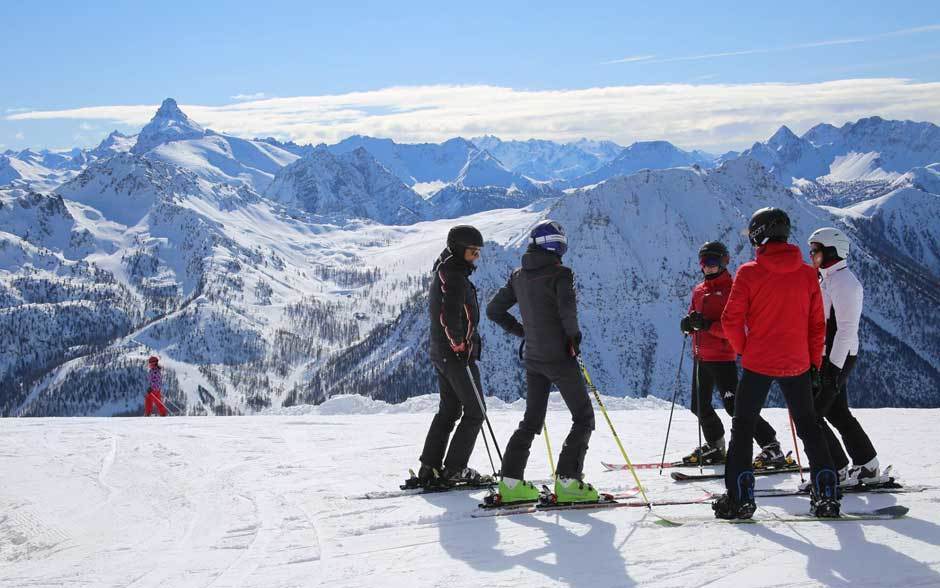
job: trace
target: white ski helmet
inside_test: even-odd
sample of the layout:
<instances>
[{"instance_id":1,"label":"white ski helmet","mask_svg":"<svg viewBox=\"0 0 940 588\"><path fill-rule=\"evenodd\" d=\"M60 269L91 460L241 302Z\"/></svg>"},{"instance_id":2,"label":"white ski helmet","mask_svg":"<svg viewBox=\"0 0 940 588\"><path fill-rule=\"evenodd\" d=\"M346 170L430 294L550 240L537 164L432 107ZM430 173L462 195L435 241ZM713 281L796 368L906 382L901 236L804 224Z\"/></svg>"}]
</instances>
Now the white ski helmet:
<instances>
[{"instance_id":1,"label":"white ski helmet","mask_svg":"<svg viewBox=\"0 0 940 588\"><path fill-rule=\"evenodd\" d=\"M843 231L832 227L825 227L817 230L808 238L808 244L818 243L826 247L834 247L838 256L843 259L848 257L850 246L850 241Z\"/></svg>"}]
</instances>

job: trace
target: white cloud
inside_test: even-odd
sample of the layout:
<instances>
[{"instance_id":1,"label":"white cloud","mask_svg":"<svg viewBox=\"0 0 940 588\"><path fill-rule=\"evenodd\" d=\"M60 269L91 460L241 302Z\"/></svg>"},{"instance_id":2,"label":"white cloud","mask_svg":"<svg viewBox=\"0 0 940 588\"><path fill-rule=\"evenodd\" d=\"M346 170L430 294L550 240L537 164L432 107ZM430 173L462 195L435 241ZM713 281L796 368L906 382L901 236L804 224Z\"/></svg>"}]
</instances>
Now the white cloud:
<instances>
[{"instance_id":1,"label":"white cloud","mask_svg":"<svg viewBox=\"0 0 940 588\"><path fill-rule=\"evenodd\" d=\"M14 113L27 112L33 110L29 108L6 108L5 111L7 113Z\"/></svg>"},{"instance_id":2,"label":"white cloud","mask_svg":"<svg viewBox=\"0 0 940 588\"><path fill-rule=\"evenodd\" d=\"M80 123L79 128L84 131L96 130L98 127L87 122L84 122Z\"/></svg>"},{"instance_id":3,"label":"white cloud","mask_svg":"<svg viewBox=\"0 0 940 588\"><path fill-rule=\"evenodd\" d=\"M238 101L242 101L259 100L266 98L266 94L263 92L256 92L258 93L246 94L237 94L229 97L230 99Z\"/></svg>"},{"instance_id":4,"label":"white cloud","mask_svg":"<svg viewBox=\"0 0 940 588\"><path fill-rule=\"evenodd\" d=\"M18 140L22 140L25 139L25 135L22 131L18 132L14 135L14 138Z\"/></svg>"},{"instance_id":5,"label":"white cloud","mask_svg":"<svg viewBox=\"0 0 940 588\"><path fill-rule=\"evenodd\" d=\"M886 39L926 33L940 32L940 24L932 24L924 26L904 29L860 37L833 39L783 46L709 53L676 57L653 59L653 56L630 57L601 62L605 65L627 63L657 64L675 62L707 60L735 56L781 52L804 49L843 45L867 43Z\"/></svg>"},{"instance_id":6,"label":"white cloud","mask_svg":"<svg viewBox=\"0 0 940 588\"><path fill-rule=\"evenodd\" d=\"M684 147L719 150L749 146L754 140L764 140L782 123L798 132L820 122L840 123L875 114L888 118L940 121L940 82L920 82L891 78L841 80L817 83L696 84L637 85L564 90L521 90L492 86L423 86L397 87L335 95L276 98L217 106L181 105L191 118L215 130L249 137L270 135L302 142L333 142L356 133L390 138L406 142L439 141L456 136L471 137L491 132L507 139L547 138L556 140L611 139L626 144L635 140L666 139ZM100 106L54 111L37 111L7 115L8 120L77 119L114 121L139 128L151 118L158 105Z\"/></svg>"}]
</instances>

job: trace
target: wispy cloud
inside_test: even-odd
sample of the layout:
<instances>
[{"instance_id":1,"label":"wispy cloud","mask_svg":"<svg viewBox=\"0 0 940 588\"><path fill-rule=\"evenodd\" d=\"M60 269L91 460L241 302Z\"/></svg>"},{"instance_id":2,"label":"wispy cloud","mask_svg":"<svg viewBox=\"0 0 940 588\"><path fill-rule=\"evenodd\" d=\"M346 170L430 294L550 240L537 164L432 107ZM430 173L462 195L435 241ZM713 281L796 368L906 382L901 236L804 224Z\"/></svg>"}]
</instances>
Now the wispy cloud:
<instances>
[{"instance_id":1,"label":"wispy cloud","mask_svg":"<svg viewBox=\"0 0 940 588\"><path fill-rule=\"evenodd\" d=\"M636 56L630 56L613 60L603 62L601 63L605 65L609 64L630 63L652 60L657 56L653 55L638 55Z\"/></svg>"},{"instance_id":2,"label":"wispy cloud","mask_svg":"<svg viewBox=\"0 0 940 588\"><path fill-rule=\"evenodd\" d=\"M21 131L19 132L17 132L14 136L14 138L18 140L22 140L25 139L25 134Z\"/></svg>"},{"instance_id":3,"label":"wispy cloud","mask_svg":"<svg viewBox=\"0 0 940 588\"><path fill-rule=\"evenodd\" d=\"M940 24L933 24L918 27L902 29L873 35L825 40L774 47L756 48L673 57L653 58L656 56L642 56L638 58L630 57L601 62L605 65L625 63L646 63L650 64L704 60L747 55L772 53L833 46L867 43L886 39L926 33L940 32Z\"/></svg>"},{"instance_id":4,"label":"wispy cloud","mask_svg":"<svg viewBox=\"0 0 940 588\"><path fill-rule=\"evenodd\" d=\"M610 139L623 143L646 139L666 139L683 146L717 150L740 148L767 137L782 123L798 132L822 121L837 124L875 114L888 118L940 121L940 82L921 82L892 78L838 80L820 83L704 84L645 85L535 91L492 86L410 86L332 95L274 98L219 106L181 105L182 109L195 120L215 130L248 137L271 136L303 142L333 142L357 133L391 138L406 142L439 141L456 136L475 136L492 133L508 139L544 138L557 140ZM138 127L146 123L157 109L155 105L101 106L52 111L37 111L7 115L5 119L22 121L59 119L106 120Z\"/></svg>"},{"instance_id":5,"label":"wispy cloud","mask_svg":"<svg viewBox=\"0 0 940 588\"><path fill-rule=\"evenodd\" d=\"M33 110L34 109L26 108L7 108L6 107L5 112L9 114L13 113L26 112Z\"/></svg>"},{"instance_id":6,"label":"wispy cloud","mask_svg":"<svg viewBox=\"0 0 940 588\"><path fill-rule=\"evenodd\" d=\"M87 131L96 130L98 127L87 122L82 122L79 126L80 130Z\"/></svg>"},{"instance_id":7,"label":"wispy cloud","mask_svg":"<svg viewBox=\"0 0 940 588\"><path fill-rule=\"evenodd\" d=\"M258 93L246 94L237 94L229 97L230 99L238 101L244 101L261 100L267 97L264 92L256 92Z\"/></svg>"}]
</instances>

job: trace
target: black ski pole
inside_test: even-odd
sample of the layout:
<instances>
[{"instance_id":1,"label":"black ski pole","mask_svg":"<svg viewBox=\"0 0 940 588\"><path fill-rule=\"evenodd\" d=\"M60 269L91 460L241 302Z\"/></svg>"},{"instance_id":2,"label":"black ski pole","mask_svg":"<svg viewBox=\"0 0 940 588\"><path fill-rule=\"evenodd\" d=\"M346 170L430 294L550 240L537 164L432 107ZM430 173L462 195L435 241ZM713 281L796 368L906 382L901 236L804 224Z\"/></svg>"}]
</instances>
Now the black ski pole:
<instances>
[{"instance_id":1,"label":"black ski pole","mask_svg":"<svg viewBox=\"0 0 940 588\"><path fill-rule=\"evenodd\" d=\"M679 364L677 372L676 384L671 407L664 444L663 454L661 460L659 474L662 475L671 427L674 410L680 386L680 380L687 339L687 335L683 335L683 339L682 350L680 356Z\"/></svg>"},{"instance_id":2,"label":"black ski pole","mask_svg":"<svg viewBox=\"0 0 940 588\"><path fill-rule=\"evenodd\" d=\"M478 402L489 432L492 437L497 454L502 465L502 455L488 416L487 411L480 392L477 386L468 362L465 367L469 379L474 391L476 398ZM498 475L494 466L494 474ZM484 441L485 439L485 431L484 433ZM489 450L487 444L487 452Z\"/></svg>"}]
</instances>

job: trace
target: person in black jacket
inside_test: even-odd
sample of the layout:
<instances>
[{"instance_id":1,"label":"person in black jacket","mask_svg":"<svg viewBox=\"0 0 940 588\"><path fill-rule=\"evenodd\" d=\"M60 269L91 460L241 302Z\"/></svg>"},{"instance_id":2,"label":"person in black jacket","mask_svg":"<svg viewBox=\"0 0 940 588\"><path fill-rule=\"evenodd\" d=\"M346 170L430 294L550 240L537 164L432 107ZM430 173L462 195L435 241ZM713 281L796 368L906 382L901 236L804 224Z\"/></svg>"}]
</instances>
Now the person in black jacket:
<instances>
[{"instance_id":1,"label":"person in black jacket","mask_svg":"<svg viewBox=\"0 0 940 588\"><path fill-rule=\"evenodd\" d=\"M483 240L481 233L471 225L459 225L448 232L447 246L435 262L429 296L430 328L429 356L438 376L440 399L439 409L431 423L420 459L419 482L427 486L479 481L482 476L467 466L484 419L482 398L477 395L468 373L472 372L476 387L482 393L479 370L476 363L480 356L481 339L477 331L480 315L475 287L469 279L480 256ZM459 419L459 423L448 448L448 439Z\"/></svg>"},{"instance_id":2,"label":"person in black jacket","mask_svg":"<svg viewBox=\"0 0 940 588\"><path fill-rule=\"evenodd\" d=\"M539 223L530 233L531 244L522 258L522 267L513 271L506 285L498 291L487 306L487 317L498 324L508 333L525 338L524 356L527 382L526 410L523 419L509 441L504 455L499 494L504 503L535 500L539 491L530 483L524 482L524 473L533 439L543 428L551 386L556 384L572 416L573 423L560 455L556 472L555 494L560 502L577 502L597 500L598 494L592 486L582 482L583 465L590 437L595 425L593 408L576 359L580 351L581 334L578 323L573 271L562 265L562 257L567 249L567 240L563 229L557 222L546 220ZM518 303L522 320L521 324L507 311Z\"/></svg>"}]
</instances>

